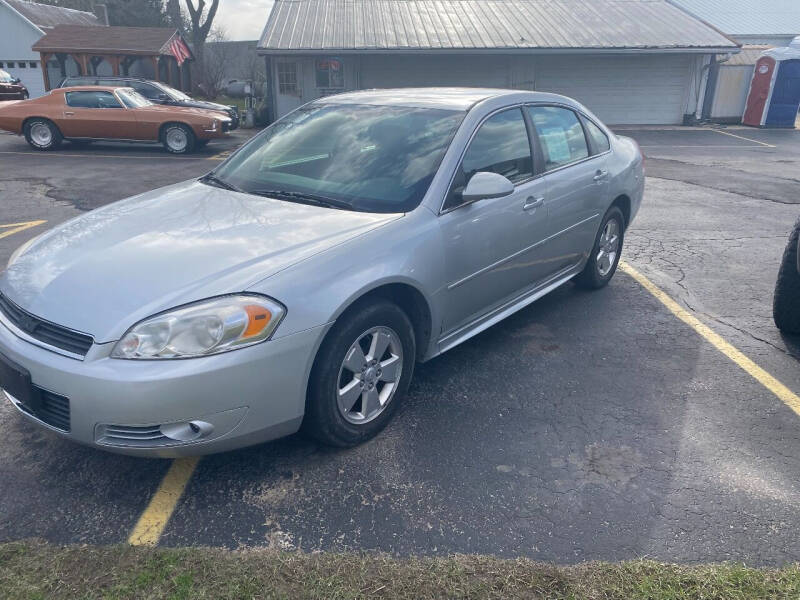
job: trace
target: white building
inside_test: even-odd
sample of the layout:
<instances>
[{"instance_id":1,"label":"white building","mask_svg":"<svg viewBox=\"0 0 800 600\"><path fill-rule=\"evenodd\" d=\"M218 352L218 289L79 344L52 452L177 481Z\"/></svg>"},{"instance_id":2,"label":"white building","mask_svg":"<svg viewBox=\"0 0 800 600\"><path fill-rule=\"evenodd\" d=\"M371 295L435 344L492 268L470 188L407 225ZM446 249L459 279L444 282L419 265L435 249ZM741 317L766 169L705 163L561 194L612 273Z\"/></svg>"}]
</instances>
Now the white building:
<instances>
[{"instance_id":1,"label":"white building","mask_svg":"<svg viewBox=\"0 0 800 600\"><path fill-rule=\"evenodd\" d=\"M272 105L277 117L319 96L355 89L424 86L475 86L538 90L561 93L578 99L610 124L678 124L699 114L711 57L739 52L737 42L665 0L415 0L276 0L259 43L259 53L266 55Z\"/></svg>"},{"instance_id":2,"label":"white building","mask_svg":"<svg viewBox=\"0 0 800 600\"><path fill-rule=\"evenodd\" d=\"M88 25L106 25L98 17L91 13L30 2L23 0L0 0L0 68L19 78L28 89L31 97L36 97L44 94L44 83L39 54L30 48L48 31L59 24Z\"/></svg>"}]
</instances>

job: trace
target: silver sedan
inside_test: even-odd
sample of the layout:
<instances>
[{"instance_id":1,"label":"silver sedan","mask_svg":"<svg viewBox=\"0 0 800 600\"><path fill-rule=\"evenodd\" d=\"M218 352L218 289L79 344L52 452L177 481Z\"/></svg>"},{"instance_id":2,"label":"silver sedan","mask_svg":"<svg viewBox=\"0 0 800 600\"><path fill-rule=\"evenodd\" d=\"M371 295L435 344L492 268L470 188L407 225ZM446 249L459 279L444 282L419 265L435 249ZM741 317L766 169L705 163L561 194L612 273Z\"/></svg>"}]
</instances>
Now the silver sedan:
<instances>
[{"instance_id":1,"label":"silver sedan","mask_svg":"<svg viewBox=\"0 0 800 600\"><path fill-rule=\"evenodd\" d=\"M639 209L644 189L643 160L635 141L615 135L582 105L566 97L542 93L481 89L407 89L350 93L321 99L303 106L259 134L208 175L120 201L60 225L18 249L0 277L0 383L11 403L26 417L76 442L127 454L168 457L224 451L303 431L328 444L350 447L376 435L392 417L411 381L414 365L445 352L571 280L588 289L605 287L616 271L626 229Z\"/></svg>"}]
</instances>

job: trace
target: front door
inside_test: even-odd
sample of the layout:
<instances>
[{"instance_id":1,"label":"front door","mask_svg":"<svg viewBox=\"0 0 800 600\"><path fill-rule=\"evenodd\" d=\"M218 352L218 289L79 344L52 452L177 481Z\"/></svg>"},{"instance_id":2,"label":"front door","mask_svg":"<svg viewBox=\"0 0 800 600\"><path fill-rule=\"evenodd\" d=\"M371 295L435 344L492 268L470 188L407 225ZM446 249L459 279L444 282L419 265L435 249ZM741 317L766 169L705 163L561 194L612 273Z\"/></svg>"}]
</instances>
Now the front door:
<instances>
[{"instance_id":1,"label":"front door","mask_svg":"<svg viewBox=\"0 0 800 600\"><path fill-rule=\"evenodd\" d=\"M65 93L65 105L62 120L58 124L65 137L104 139L136 139L137 122L133 111L125 109L117 97L111 92L99 90L97 91L74 91Z\"/></svg>"},{"instance_id":2,"label":"front door","mask_svg":"<svg viewBox=\"0 0 800 600\"><path fill-rule=\"evenodd\" d=\"M776 61L772 57L766 56L758 59L754 72L743 118L743 124L757 127L761 125L767 100L771 86L772 80L776 67Z\"/></svg>"},{"instance_id":3,"label":"front door","mask_svg":"<svg viewBox=\"0 0 800 600\"><path fill-rule=\"evenodd\" d=\"M457 172L440 217L440 225L446 256L447 273L445 313L443 319L444 338L464 327L482 315L510 300L540 279L542 275L539 243L547 236L548 226L547 210L544 205L545 181L534 176L531 146L521 108L514 108L495 114L483 123L475 135ZM469 180L476 172L495 172L505 176L515 184L515 191L507 197L463 203L461 193Z\"/></svg>"}]
</instances>

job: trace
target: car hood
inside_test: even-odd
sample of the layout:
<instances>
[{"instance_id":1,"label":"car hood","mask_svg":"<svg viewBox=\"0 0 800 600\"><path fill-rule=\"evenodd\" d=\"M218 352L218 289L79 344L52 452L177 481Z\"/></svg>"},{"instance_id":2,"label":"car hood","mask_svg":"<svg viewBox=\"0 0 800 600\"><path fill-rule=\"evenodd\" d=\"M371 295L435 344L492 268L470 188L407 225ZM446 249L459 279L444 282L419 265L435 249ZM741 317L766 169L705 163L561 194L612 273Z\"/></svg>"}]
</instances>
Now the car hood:
<instances>
[{"instance_id":1,"label":"car hood","mask_svg":"<svg viewBox=\"0 0 800 600\"><path fill-rule=\"evenodd\" d=\"M180 101L179 106L205 109L230 113L232 111L231 107L216 103L191 99L193 100Z\"/></svg>"},{"instance_id":2,"label":"car hood","mask_svg":"<svg viewBox=\"0 0 800 600\"><path fill-rule=\"evenodd\" d=\"M186 106L166 105L154 104L153 105L139 108L138 111L163 113L165 112L174 114L177 113L185 113L203 117L215 118L224 120L231 118L226 114L224 115L218 114L222 111Z\"/></svg>"},{"instance_id":3,"label":"car hood","mask_svg":"<svg viewBox=\"0 0 800 600\"><path fill-rule=\"evenodd\" d=\"M115 341L134 323L157 312L197 300L245 290L261 280L300 261L396 219L403 215L362 213L292 203L224 190L192 181L154 191L109 205L67 222L38 237L0 277L0 291L19 306L37 316L63 326L92 335L97 342Z\"/></svg>"}]
</instances>

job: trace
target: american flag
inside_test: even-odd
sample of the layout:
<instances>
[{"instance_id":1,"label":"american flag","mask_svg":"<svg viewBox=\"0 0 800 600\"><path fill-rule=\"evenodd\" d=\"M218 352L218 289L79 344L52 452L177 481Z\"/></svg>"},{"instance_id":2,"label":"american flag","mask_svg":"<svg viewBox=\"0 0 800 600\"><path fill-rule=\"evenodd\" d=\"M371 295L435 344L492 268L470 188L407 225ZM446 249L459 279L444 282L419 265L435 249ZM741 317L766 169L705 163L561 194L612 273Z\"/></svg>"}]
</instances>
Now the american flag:
<instances>
[{"instance_id":1,"label":"american flag","mask_svg":"<svg viewBox=\"0 0 800 600\"><path fill-rule=\"evenodd\" d=\"M180 36L176 36L169 44L170 53L174 56L179 66L187 59L191 57L189 49Z\"/></svg>"}]
</instances>

